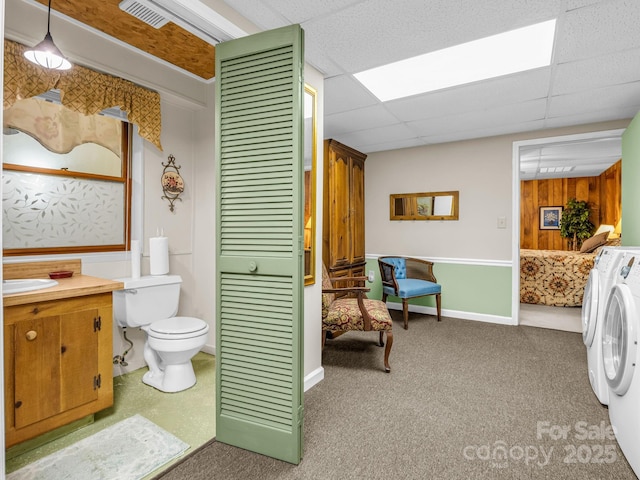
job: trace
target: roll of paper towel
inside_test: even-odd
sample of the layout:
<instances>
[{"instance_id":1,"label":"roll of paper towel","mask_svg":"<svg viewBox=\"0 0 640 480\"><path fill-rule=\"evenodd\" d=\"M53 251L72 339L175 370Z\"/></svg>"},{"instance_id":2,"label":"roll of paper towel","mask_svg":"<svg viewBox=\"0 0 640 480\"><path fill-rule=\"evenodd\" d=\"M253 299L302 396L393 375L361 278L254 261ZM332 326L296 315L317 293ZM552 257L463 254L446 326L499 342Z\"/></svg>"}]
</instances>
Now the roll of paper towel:
<instances>
[{"instance_id":1,"label":"roll of paper towel","mask_svg":"<svg viewBox=\"0 0 640 480\"><path fill-rule=\"evenodd\" d=\"M164 275L169 272L169 261L168 238L163 236L161 237L152 237L149 239L150 245L150 274L153 276Z\"/></svg>"},{"instance_id":2,"label":"roll of paper towel","mask_svg":"<svg viewBox=\"0 0 640 480\"><path fill-rule=\"evenodd\" d=\"M140 242L136 240L131 240L131 278L139 278L141 271L140 263L141 257Z\"/></svg>"}]
</instances>

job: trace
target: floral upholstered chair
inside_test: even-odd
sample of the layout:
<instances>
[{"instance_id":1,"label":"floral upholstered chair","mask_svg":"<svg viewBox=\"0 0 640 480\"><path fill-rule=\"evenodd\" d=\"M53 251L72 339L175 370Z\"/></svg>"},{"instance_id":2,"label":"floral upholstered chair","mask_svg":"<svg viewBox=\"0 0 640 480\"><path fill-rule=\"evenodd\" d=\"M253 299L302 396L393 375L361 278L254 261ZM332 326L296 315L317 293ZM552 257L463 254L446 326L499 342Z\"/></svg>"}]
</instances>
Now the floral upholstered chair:
<instances>
[{"instance_id":1,"label":"floral upholstered chair","mask_svg":"<svg viewBox=\"0 0 640 480\"><path fill-rule=\"evenodd\" d=\"M433 273L433 262L408 257L390 256L378 258L383 290L382 301L386 303L387 295L396 296L402 300L403 310L404 328L408 330L408 301L413 298L432 295L436 296L437 320L441 321L441 285L437 281Z\"/></svg>"},{"instance_id":2,"label":"floral upholstered chair","mask_svg":"<svg viewBox=\"0 0 640 480\"><path fill-rule=\"evenodd\" d=\"M386 331L386 347L384 353L384 365L386 373L390 372L389 355L393 343L392 320L385 304L379 300L368 299L365 294L370 288L363 286L347 286L343 288L335 288L334 282L344 281L351 285L358 284L364 285L367 277L343 277L331 279L326 268L323 264L322 303L322 345L324 349L327 335L333 338L348 331L379 331L379 346L385 346L383 336ZM347 294L337 299L336 294Z\"/></svg>"}]
</instances>

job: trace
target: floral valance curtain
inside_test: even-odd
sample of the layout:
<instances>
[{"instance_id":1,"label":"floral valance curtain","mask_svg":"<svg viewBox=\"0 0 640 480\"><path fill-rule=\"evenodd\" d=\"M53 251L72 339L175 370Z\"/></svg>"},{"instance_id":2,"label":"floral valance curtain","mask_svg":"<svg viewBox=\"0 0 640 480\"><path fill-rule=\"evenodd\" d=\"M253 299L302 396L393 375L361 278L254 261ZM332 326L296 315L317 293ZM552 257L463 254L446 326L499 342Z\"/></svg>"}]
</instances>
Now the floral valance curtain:
<instances>
[{"instance_id":1,"label":"floral valance curtain","mask_svg":"<svg viewBox=\"0 0 640 480\"><path fill-rule=\"evenodd\" d=\"M126 80L76 65L72 69L65 71L48 71L32 64L24 58L23 53L28 47L5 39L4 76L4 109L10 107L18 100L39 95L52 89L59 89L62 106L86 115L94 115L107 108L117 107L128 113L128 120L138 126L140 136L149 141L162 151L160 139L161 131L161 118L160 95L156 92L146 89Z\"/></svg>"},{"instance_id":2,"label":"floral valance curtain","mask_svg":"<svg viewBox=\"0 0 640 480\"><path fill-rule=\"evenodd\" d=\"M51 102L36 98L29 98L15 103L13 106L4 109L3 128L14 128L29 135L50 151L59 154L65 154L70 152L78 146L88 143L96 144L110 150L117 158L121 158L122 150L122 123L119 119L103 115L85 115Z\"/></svg>"}]
</instances>

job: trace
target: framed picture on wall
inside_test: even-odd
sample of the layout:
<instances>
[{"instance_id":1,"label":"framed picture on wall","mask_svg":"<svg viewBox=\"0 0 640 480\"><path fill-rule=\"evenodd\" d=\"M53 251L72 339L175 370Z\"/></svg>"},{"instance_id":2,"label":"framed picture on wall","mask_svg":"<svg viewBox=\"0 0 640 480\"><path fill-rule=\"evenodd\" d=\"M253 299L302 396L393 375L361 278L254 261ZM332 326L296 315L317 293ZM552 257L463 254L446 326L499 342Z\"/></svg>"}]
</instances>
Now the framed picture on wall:
<instances>
[{"instance_id":1,"label":"framed picture on wall","mask_svg":"<svg viewBox=\"0 0 640 480\"><path fill-rule=\"evenodd\" d=\"M539 207L540 212L539 229L542 230L560 230L560 221L563 209L563 206L547 206L545 207Z\"/></svg>"}]
</instances>

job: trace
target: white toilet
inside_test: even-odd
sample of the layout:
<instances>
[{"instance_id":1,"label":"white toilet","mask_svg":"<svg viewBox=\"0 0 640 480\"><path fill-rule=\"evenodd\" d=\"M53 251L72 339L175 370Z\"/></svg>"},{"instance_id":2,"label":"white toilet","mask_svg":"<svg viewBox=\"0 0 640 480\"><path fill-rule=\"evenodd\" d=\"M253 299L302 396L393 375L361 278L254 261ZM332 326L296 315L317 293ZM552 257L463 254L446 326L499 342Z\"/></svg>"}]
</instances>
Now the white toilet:
<instances>
[{"instance_id":1,"label":"white toilet","mask_svg":"<svg viewBox=\"0 0 640 480\"><path fill-rule=\"evenodd\" d=\"M113 291L114 318L120 327L138 327L146 332L147 336L144 348L144 358L150 370L143 377L143 382L165 392L178 392L189 388L197 383L191 359L206 343L209 327L203 320L191 317L174 317L178 309L181 280L180 275L165 275L118 279L124 283L124 290Z\"/></svg>"}]
</instances>

